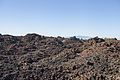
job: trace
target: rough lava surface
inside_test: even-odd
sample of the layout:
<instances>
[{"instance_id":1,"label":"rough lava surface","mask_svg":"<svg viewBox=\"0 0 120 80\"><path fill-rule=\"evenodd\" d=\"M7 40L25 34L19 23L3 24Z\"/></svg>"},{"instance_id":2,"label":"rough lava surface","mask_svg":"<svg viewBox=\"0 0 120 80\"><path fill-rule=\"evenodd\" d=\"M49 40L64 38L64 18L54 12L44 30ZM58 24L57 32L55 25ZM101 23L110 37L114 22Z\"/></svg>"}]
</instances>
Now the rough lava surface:
<instances>
[{"instance_id":1,"label":"rough lava surface","mask_svg":"<svg viewBox=\"0 0 120 80\"><path fill-rule=\"evenodd\" d=\"M24 36L0 35L0 80L120 80L120 41L115 39L105 40L97 37L86 40L76 38L76 37L67 38L59 37L49 37L43 36L36 34L28 34Z\"/></svg>"}]
</instances>

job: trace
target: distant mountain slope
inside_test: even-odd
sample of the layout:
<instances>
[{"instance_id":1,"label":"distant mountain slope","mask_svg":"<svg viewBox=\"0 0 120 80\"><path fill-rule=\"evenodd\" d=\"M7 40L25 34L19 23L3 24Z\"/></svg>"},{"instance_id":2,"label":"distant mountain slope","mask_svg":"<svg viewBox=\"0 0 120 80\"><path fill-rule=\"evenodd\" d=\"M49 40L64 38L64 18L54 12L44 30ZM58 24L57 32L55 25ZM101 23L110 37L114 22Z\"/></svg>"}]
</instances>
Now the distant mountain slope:
<instances>
[{"instance_id":1,"label":"distant mountain slope","mask_svg":"<svg viewBox=\"0 0 120 80\"><path fill-rule=\"evenodd\" d=\"M92 37L88 36L76 36L76 38L83 39L88 39ZM64 38L69 38L73 36L67 36Z\"/></svg>"},{"instance_id":2,"label":"distant mountain slope","mask_svg":"<svg viewBox=\"0 0 120 80\"><path fill-rule=\"evenodd\" d=\"M76 36L76 38L84 39L88 39L92 37L88 36Z\"/></svg>"}]
</instances>

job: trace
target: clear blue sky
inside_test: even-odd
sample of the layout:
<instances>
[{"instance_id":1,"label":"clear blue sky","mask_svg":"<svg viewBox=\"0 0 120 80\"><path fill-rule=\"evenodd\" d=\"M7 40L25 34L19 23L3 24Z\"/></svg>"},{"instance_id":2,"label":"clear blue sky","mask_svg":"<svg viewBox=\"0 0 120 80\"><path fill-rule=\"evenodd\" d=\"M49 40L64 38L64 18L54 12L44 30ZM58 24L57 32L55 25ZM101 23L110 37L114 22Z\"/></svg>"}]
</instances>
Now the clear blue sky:
<instances>
[{"instance_id":1,"label":"clear blue sky","mask_svg":"<svg viewBox=\"0 0 120 80\"><path fill-rule=\"evenodd\" d=\"M72 36L76 35L76 36L80 35L91 36L110 37L115 37L120 38L120 0L0 0L0 33L4 34L19 35L24 35L28 33L37 33L42 35L53 36Z\"/></svg>"}]
</instances>

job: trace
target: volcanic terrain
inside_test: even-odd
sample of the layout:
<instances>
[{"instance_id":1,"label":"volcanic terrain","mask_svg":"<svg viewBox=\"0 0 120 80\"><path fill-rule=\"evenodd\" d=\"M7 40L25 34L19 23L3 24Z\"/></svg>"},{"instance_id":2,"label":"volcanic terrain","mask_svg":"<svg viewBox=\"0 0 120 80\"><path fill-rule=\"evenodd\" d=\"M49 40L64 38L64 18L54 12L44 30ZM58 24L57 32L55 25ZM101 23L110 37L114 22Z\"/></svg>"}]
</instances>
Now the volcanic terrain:
<instances>
[{"instance_id":1,"label":"volcanic terrain","mask_svg":"<svg viewBox=\"0 0 120 80\"><path fill-rule=\"evenodd\" d=\"M0 35L0 80L120 80L120 41L114 38L112 39L104 39L96 37L87 40L79 39L75 37L66 38L58 36L59 37L49 37L43 36L36 34L28 34L24 36Z\"/></svg>"}]
</instances>

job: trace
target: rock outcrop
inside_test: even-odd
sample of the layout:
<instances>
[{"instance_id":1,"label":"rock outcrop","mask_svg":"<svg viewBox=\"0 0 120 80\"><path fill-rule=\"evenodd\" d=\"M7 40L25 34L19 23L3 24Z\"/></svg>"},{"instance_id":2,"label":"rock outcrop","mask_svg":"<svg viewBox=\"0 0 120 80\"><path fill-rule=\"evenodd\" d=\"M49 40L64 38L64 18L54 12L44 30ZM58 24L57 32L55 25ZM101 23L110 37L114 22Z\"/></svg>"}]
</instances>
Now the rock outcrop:
<instances>
[{"instance_id":1,"label":"rock outcrop","mask_svg":"<svg viewBox=\"0 0 120 80\"><path fill-rule=\"evenodd\" d=\"M107 40L102 39L97 37L86 40L79 39L75 37L68 38L58 37L47 37L36 34L28 34L24 36L20 36L2 35L0 33L0 80L120 80L120 41L115 39Z\"/></svg>"}]
</instances>

